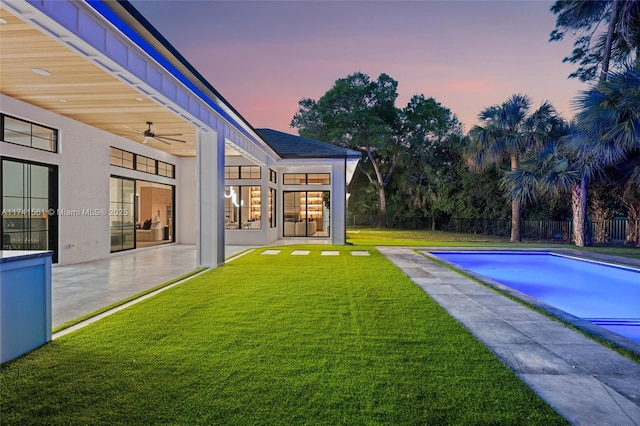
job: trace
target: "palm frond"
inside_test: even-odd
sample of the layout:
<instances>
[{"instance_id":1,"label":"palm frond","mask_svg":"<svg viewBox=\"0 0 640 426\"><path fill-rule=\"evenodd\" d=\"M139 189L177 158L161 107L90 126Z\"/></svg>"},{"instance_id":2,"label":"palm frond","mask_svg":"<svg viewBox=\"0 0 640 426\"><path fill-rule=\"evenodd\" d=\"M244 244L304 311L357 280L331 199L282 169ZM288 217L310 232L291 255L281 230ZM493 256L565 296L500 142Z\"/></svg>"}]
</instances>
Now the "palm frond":
<instances>
[{"instance_id":1,"label":"palm frond","mask_svg":"<svg viewBox=\"0 0 640 426\"><path fill-rule=\"evenodd\" d=\"M522 204L536 202L540 194L539 187L539 177L534 171L519 169L513 171L507 172L501 182L501 187L510 199Z\"/></svg>"}]
</instances>

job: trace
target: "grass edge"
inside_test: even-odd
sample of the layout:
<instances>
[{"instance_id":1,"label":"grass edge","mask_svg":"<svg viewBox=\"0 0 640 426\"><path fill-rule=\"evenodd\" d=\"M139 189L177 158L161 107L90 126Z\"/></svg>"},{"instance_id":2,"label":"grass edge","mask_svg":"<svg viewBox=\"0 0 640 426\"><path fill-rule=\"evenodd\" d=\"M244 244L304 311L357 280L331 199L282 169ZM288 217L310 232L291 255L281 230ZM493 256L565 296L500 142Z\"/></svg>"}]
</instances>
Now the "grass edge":
<instances>
[{"instance_id":1,"label":"grass edge","mask_svg":"<svg viewBox=\"0 0 640 426\"><path fill-rule=\"evenodd\" d=\"M147 289L108 305L81 316L57 326L52 329L52 335L57 333L103 313L113 309L158 290L180 281L184 280L209 268L205 267L200 267L192 271L155 286Z\"/></svg>"}]
</instances>

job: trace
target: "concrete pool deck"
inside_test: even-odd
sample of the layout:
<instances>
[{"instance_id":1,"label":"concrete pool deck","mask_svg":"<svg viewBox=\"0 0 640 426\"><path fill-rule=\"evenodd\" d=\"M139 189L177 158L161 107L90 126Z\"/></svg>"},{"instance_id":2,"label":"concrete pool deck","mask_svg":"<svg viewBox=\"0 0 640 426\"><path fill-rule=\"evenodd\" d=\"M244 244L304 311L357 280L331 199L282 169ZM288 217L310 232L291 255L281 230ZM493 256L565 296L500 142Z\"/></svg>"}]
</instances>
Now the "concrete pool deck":
<instances>
[{"instance_id":1,"label":"concrete pool deck","mask_svg":"<svg viewBox=\"0 0 640 426\"><path fill-rule=\"evenodd\" d=\"M568 328L559 323L461 275L439 265L416 251L429 251L437 248L377 247L379 251L395 264L450 314L490 349L560 414L574 425L640 425L640 364L635 362Z\"/></svg>"}]
</instances>

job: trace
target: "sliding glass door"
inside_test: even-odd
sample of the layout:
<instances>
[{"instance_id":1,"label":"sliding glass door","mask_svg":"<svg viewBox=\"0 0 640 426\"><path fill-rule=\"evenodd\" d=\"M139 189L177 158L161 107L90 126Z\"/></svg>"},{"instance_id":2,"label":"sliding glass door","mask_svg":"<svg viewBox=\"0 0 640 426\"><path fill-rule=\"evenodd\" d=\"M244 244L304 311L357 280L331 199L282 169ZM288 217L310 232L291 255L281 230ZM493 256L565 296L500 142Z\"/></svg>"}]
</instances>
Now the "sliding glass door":
<instances>
[{"instance_id":1,"label":"sliding glass door","mask_svg":"<svg viewBox=\"0 0 640 426\"><path fill-rule=\"evenodd\" d=\"M110 224L111 252L126 250L135 248L135 223L134 219L135 215L135 180L117 177L111 177L110 182Z\"/></svg>"},{"instance_id":2,"label":"sliding glass door","mask_svg":"<svg viewBox=\"0 0 640 426\"><path fill-rule=\"evenodd\" d=\"M57 211L58 207L57 180L57 167L53 166L10 159L2 159L1 164L2 183L1 188L1 206L2 212L1 231L3 239L2 248L6 250L53 250L53 262L57 262L58 258L57 235Z\"/></svg>"}]
</instances>

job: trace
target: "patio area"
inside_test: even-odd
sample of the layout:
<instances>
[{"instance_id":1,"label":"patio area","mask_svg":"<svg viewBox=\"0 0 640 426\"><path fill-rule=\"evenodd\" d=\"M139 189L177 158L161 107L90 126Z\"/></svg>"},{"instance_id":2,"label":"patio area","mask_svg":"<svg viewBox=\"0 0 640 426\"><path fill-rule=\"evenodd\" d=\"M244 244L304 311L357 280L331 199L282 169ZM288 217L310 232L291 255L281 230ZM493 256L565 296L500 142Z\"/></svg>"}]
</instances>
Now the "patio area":
<instances>
[{"instance_id":1,"label":"patio area","mask_svg":"<svg viewBox=\"0 0 640 426\"><path fill-rule=\"evenodd\" d=\"M53 319L52 323L54 328L66 322L74 319L193 271L196 269L196 245L170 244L114 254L108 258L76 264L52 267L52 303ZM225 246L225 254L228 258L248 248L244 246Z\"/></svg>"}]
</instances>

